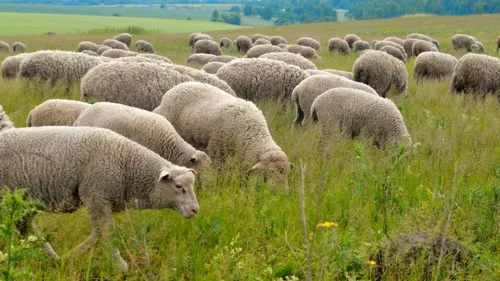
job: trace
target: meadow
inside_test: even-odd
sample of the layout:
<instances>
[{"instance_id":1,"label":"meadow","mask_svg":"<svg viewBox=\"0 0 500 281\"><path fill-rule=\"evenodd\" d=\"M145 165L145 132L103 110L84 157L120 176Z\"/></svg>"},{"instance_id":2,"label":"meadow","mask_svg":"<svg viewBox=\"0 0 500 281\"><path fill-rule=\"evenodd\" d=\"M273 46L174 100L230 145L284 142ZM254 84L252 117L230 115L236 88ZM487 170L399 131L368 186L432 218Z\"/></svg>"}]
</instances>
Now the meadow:
<instances>
[{"instance_id":1,"label":"meadow","mask_svg":"<svg viewBox=\"0 0 500 281\"><path fill-rule=\"evenodd\" d=\"M419 231L446 232L446 236L471 248L476 254L467 269L441 267L440 276L432 276L433 280L500 280L500 102L493 96L481 99L449 93L450 79L418 83L412 78L414 62L414 57L406 63L409 78L406 96L390 96L400 109L413 141L421 146L379 149L366 140L351 140L340 134L333 135L323 150L318 149L319 126L314 124L300 129L291 129L296 112L291 102L285 105L269 102L256 103L265 115L271 134L295 166L289 177L290 190L273 189L253 178L242 186L232 158L219 173L211 169L201 171L196 191L201 210L195 218L186 221L172 210L139 211L129 210L115 215L115 235L108 236L91 251L76 259L64 259L55 266L45 255L33 255L20 262L19 269L33 273L33 280L128 280L305 280L307 272L311 271L314 280L375 280L371 272L370 255L386 240L399 234ZM321 59L313 60L319 69L330 68L349 71L359 54L340 55L327 53L328 38L354 33L367 41L393 36L403 37L412 32L426 33L441 42L441 51L460 57L465 53L453 51L450 38L456 33L469 33L483 42L489 55L498 56L495 46L500 18L497 14L461 17L419 16L388 20L362 21L230 30L207 32L217 40L224 35L233 39L242 34L250 36L255 33L284 36L290 43L302 36L310 36L322 42ZM9 81L0 80L0 103L18 127L23 127L29 111L38 104L49 98L79 99L79 86L74 84L67 93L64 84L56 87L34 85L21 80ZM90 233L86 209L70 214L41 214L35 221L59 254L63 254L85 239ZM92 41L99 43L114 34L70 34L49 36L28 35L2 36L0 40L8 42L23 41L31 51L45 49L75 50L79 41ZM151 42L159 54L169 57L175 63L184 65L192 50L187 45L189 32L206 30L183 26L184 30L174 34L148 34L134 35L134 40L143 39ZM126 277L115 270L110 250L116 246L132 267ZM338 227L325 229L316 227L320 222L336 222ZM407 280L421 280L424 273L421 269L408 276ZM306 232L300 210L301 201L305 204ZM399 280L390 274L382 280ZM231 49L223 53L241 56ZM301 187L305 190L305 200L301 200ZM0 53L0 61L8 55Z\"/></svg>"}]
</instances>

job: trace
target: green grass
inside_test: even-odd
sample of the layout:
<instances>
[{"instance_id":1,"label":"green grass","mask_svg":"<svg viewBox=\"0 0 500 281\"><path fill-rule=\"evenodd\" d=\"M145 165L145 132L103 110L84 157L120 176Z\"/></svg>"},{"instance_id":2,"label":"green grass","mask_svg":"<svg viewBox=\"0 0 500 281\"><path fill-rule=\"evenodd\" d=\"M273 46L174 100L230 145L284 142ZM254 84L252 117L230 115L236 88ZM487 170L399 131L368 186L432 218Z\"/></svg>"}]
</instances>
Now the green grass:
<instances>
[{"instance_id":1,"label":"green grass","mask_svg":"<svg viewBox=\"0 0 500 281\"><path fill-rule=\"evenodd\" d=\"M130 280L152 279L150 272L159 280L270 280L293 275L304 279L300 266L306 264L307 257L304 244L299 208L300 161L308 165L305 174L305 199L308 234L314 233L316 222L333 221L340 224L335 230L318 229L315 234L311 259L314 272L319 272L323 254L333 232L335 236L332 250L327 252L324 280L370 279L369 255L383 240L384 183L388 183L387 218L389 236L415 231L438 231L443 222L455 183L457 188L447 235L473 249L477 254L469 269L468 276L457 270L456 280L500 280L500 274L500 118L500 102L491 96L484 100L449 94L449 80L417 84L412 77L414 62L412 58L407 64L410 80L406 97L392 97L400 109L413 141L422 143L418 149L408 151L403 157L394 149L380 150L363 140L349 140L340 135L331 136L326 161L317 149L318 125L291 131L294 114L294 106L274 103L258 103L266 118L271 134L296 166L289 177L291 190L274 190L252 179L248 186L240 187L234 166L230 161L219 174L213 170L203 171L203 186L198 181L196 190L201 209L199 215L191 220L185 220L172 210L123 212L115 215L117 230L124 237L126 249L117 235L108 237L92 251L76 260L64 260L56 268L47 259L35 258L23 262L23 269L33 271L36 280L81 280L86 278L104 280L124 280L113 268L108 245L118 248L132 267L128 276ZM350 70L358 54L344 56L328 54L325 42L331 37L342 37L348 33L355 33L365 40L380 39L392 35L402 37L411 32L423 32L441 41L442 50L459 57L464 54L451 49L451 36L457 32L468 33L483 41L490 55L498 56L494 49L500 18L495 15L462 17L424 17L328 24L317 24L209 32L217 40L223 35L234 39L237 35L259 33L284 36L290 43L302 36L310 36L322 42L321 59L314 61L318 67ZM78 84L67 94L64 87L39 87L20 80L14 81L0 81L0 103L18 127L24 126L27 114L36 105L49 98L79 99ZM43 214L36 222L61 255L85 239L89 232L89 224L85 208L71 214ZM1 38L11 43L18 40L25 42L31 50L54 48L75 50L78 42L86 40L100 42L112 34L79 34L59 36L24 36ZM134 39L152 40L155 49L175 62L183 64L190 53L187 43L187 34L135 35ZM141 250L145 242L151 264L147 264ZM293 248L300 261L296 261L284 238ZM439 280L451 280L447 270ZM420 280L420 271L408 280ZM232 49L224 50L225 54L238 54ZM0 60L7 56L0 53Z\"/></svg>"}]
</instances>

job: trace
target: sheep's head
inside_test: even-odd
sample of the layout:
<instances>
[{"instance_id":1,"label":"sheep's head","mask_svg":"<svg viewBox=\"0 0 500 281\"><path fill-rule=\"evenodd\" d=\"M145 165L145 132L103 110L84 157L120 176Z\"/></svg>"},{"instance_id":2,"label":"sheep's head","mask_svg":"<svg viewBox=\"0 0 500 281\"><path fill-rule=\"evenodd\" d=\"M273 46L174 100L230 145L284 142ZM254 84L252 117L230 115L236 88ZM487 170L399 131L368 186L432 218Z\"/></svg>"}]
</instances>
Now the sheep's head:
<instances>
[{"instance_id":1,"label":"sheep's head","mask_svg":"<svg viewBox=\"0 0 500 281\"><path fill-rule=\"evenodd\" d=\"M265 154L261 161L254 165L249 171L249 175L253 174L263 176L267 184L271 186L282 186L288 189L288 175L293 168L293 164L289 162L286 155L281 151L272 151Z\"/></svg>"},{"instance_id":2,"label":"sheep's head","mask_svg":"<svg viewBox=\"0 0 500 281\"><path fill-rule=\"evenodd\" d=\"M158 181L151 195L151 201L154 209L170 208L176 210L185 218L191 218L195 216L199 210L199 207L193 187L195 179L196 172L195 170L182 167L164 168L159 171Z\"/></svg>"},{"instance_id":3,"label":"sheep's head","mask_svg":"<svg viewBox=\"0 0 500 281\"><path fill-rule=\"evenodd\" d=\"M212 163L211 159L205 152L197 150L194 154L189 157L188 163L185 164L186 167L189 167L194 169L198 169L198 170L206 167L210 167Z\"/></svg>"}]
</instances>

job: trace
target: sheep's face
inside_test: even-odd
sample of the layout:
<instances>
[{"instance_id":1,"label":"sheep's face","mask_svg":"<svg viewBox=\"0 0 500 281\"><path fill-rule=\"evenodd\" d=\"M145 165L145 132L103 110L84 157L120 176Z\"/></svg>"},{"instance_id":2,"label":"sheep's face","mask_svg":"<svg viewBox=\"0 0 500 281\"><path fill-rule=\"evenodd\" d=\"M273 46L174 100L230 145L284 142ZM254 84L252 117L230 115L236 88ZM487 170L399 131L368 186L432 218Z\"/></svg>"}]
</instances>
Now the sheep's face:
<instances>
[{"instance_id":1,"label":"sheep's face","mask_svg":"<svg viewBox=\"0 0 500 281\"><path fill-rule=\"evenodd\" d=\"M211 159L205 152L201 151L196 151L189 159L185 166L191 168L199 170L206 167L210 167L212 163Z\"/></svg>"},{"instance_id":2,"label":"sheep's face","mask_svg":"<svg viewBox=\"0 0 500 281\"><path fill-rule=\"evenodd\" d=\"M171 169L162 169L159 173L158 181L153 192L151 194L151 201L154 209L170 208L176 210L185 218L192 218L199 212L199 206L194 191L193 187L195 179L196 171L192 169L188 169L183 167L178 167Z\"/></svg>"},{"instance_id":3,"label":"sheep's face","mask_svg":"<svg viewBox=\"0 0 500 281\"><path fill-rule=\"evenodd\" d=\"M288 189L288 175L293 168L293 164L289 162L286 156L282 151L278 153L272 153L268 155L262 160L256 164L250 169L249 174L254 174L263 176L267 184L274 187L278 186L283 187Z\"/></svg>"}]
</instances>

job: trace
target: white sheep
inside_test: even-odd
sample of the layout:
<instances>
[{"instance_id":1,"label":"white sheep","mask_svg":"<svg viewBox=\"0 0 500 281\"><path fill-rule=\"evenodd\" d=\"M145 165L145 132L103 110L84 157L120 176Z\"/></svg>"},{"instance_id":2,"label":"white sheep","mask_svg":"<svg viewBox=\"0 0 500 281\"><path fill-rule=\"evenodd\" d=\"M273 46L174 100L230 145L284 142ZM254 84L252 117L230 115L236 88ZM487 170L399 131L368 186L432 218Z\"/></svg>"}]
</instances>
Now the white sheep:
<instances>
[{"instance_id":1,"label":"white sheep","mask_svg":"<svg viewBox=\"0 0 500 281\"><path fill-rule=\"evenodd\" d=\"M2 62L1 67L1 71L2 77L4 80L11 79L15 79L18 75L20 70L20 66L22 62L29 54L25 53L23 53L5 58Z\"/></svg>"},{"instance_id":2,"label":"white sheep","mask_svg":"<svg viewBox=\"0 0 500 281\"><path fill-rule=\"evenodd\" d=\"M72 126L74 122L85 109L90 106L90 104L83 102L71 100L55 99L50 99L40 104L30 111L26 121L26 126L29 127L52 126Z\"/></svg>"},{"instance_id":3,"label":"white sheep","mask_svg":"<svg viewBox=\"0 0 500 281\"><path fill-rule=\"evenodd\" d=\"M0 104L0 132L4 131L11 128L14 128L14 126L10 119L3 109L3 108Z\"/></svg>"}]
</instances>

